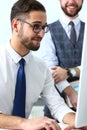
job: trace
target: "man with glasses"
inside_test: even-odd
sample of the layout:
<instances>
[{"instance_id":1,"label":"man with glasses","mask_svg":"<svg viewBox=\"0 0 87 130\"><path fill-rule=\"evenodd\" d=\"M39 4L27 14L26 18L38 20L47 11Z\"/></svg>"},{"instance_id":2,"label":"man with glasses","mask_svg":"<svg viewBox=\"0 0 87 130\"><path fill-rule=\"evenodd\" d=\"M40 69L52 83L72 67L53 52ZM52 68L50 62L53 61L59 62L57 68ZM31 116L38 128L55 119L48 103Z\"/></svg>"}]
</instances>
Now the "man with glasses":
<instances>
[{"instance_id":1,"label":"man with glasses","mask_svg":"<svg viewBox=\"0 0 87 130\"><path fill-rule=\"evenodd\" d=\"M48 68L41 60L37 58L32 55L31 50L36 50L39 48L40 44L45 32L47 32L49 29L46 22L46 12L44 6L37 1L35 0L18 0L13 6L11 12L11 17L12 37L10 41L5 47L1 48L0 53L0 75L1 73L0 82L0 128L8 129L35 130L60 130L60 128L55 120L47 118L48 117L43 117L35 119L26 119L28 118L31 111L32 107L37 100L40 94L42 96L50 110L55 119L71 125L73 125L65 130L71 130L69 129L74 128L74 123L75 115L73 111L68 108L64 102L64 100L59 96L54 87L54 84L53 79L50 72ZM22 92L25 92L25 94L23 93L23 97L21 94ZM23 108L19 106L24 105ZM19 98L17 96L21 95ZM18 75L20 74L21 76ZM25 96L25 101L24 99Z\"/></svg>"}]
</instances>

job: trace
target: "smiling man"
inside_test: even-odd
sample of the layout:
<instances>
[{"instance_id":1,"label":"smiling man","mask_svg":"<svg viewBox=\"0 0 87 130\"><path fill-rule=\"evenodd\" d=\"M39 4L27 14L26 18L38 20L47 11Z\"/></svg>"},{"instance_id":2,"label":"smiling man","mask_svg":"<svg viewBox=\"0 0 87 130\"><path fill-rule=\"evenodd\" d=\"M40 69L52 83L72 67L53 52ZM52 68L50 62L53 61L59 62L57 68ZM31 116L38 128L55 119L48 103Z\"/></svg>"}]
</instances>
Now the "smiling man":
<instances>
[{"instance_id":1,"label":"smiling man","mask_svg":"<svg viewBox=\"0 0 87 130\"><path fill-rule=\"evenodd\" d=\"M84 28L85 24L79 18L79 13L81 9L83 4L83 0L59 0L62 11L62 14L60 18L56 21L50 24L49 25L50 30L49 32L45 34L44 38L42 39L40 49L35 53L38 53L38 56L43 59L42 60L46 62L52 73L52 75L54 79L56 88L60 91L61 95L63 93L69 97L71 105L76 111L78 94L74 89L75 87L78 91L78 87L77 89L80 73L80 68L82 52L83 41L84 33ZM46 107L45 110L45 115L49 117L53 117L50 114L48 109ZM70 23L72 23L74 32L75 35L72 35L72 27Z\"/></svg>"}]
</instances>

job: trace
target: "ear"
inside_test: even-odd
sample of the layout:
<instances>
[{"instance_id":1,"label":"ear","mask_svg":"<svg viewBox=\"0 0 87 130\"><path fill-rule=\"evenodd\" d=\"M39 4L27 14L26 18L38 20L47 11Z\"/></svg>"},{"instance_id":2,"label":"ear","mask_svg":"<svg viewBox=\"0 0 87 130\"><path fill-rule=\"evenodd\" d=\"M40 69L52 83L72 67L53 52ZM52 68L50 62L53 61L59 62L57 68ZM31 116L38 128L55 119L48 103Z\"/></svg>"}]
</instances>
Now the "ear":
<instances>
[{"instance_id":1,"label":"ear","mask_svg":"<svg viewBox=\"0 0 87 130\"><path fill-rule=\"evenodd\" d=\"M19 20L15 19L13 19L12 22L12 30L14 30L14 31L18 32L18 30Z\"/></svg>"}]
</instances>

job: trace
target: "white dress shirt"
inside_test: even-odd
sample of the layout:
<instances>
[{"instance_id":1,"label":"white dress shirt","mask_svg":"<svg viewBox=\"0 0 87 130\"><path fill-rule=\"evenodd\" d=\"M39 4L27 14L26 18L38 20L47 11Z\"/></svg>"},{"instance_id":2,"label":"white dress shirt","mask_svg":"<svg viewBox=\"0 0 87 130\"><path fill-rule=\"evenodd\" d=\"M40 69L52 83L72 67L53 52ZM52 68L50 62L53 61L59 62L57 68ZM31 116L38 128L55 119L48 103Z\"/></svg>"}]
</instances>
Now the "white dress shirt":
<instances>
[{"instance_id":1,"label":"white dress shirt","mask_svg":"<svg viewBox=\"0 0 87 130\"><path fill-rule=\"evenodd\" d=\"M46 62L47 65L50 69L50 71L53 66L58 66L58 59L56 55L56 52L55 47L53 41L51 37L50 30L48 33L47 32L41 42L40 49L38 51L34 52L33 53L33 54L42 59ZM70 19L69 19L63 15L62 15L60 20L59 18L59 20L67 34L70 39L70 31L71 27L68 25L70 21ZM70 85L70 83L66 80L64 80L62 81L57 84L56 85L60 92L62 92L66 87ZM78 39L80 27L80 20L77 16L77 18L73 20L73 21L75 25L75 27L77 38Z\"/></svg>"},{"instance_id":2,"label":"white dress shirt","mask_svg":"<svg viewBox=\"0 0 87 130\"><path fill-rule=\"evenodd\" d=\"M44 62L36 57L33 56L31 52L30 53L23 57L24 58L26 63L25 64L26 82L26 117L28 118L31 111L32 107L37 100L40 95L43 97L46 103L51 111L52 114L57 120L62 121L63 118L66 113L71 112L71 111L66 105L64 102L64 100L60 97L55 88L52 76L48 68ZM21 58L21 56L13 50L13 48L9 45L11 44L6 44L8 45L1 48L0 46L0 75L1 73L0 80L0 112L4 113L5 114L10 114L12 113L14 97L15 95L15 88L17 73L19 65L19 63L18 63Z\"/></svg>"}]
</instances>

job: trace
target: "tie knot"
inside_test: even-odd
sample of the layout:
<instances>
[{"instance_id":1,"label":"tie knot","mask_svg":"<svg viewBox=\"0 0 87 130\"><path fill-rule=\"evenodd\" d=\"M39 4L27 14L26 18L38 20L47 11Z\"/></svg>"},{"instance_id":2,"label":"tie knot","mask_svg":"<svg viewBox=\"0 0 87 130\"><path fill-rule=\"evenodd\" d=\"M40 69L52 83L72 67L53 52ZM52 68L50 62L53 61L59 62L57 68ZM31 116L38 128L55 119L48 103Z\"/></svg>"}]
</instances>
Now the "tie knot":
<instances>
[{"instance_id":1,"label":"tie knot","mask_svg":"<svg viewBox=\"0 0 87 130\"><path fill-rule=\"evenodd\" d=\"M70 25L73 27L74 27L74 22L70 21L69 24Z\"/></svg>"},{"instance_id":2,"label":"tie knot","mask_svg":"<svg viewBox=\"0 0 87 130\"><path fill-rule=\"evenodd\" d=\"M19 64L24 66L25 62L25 61L22 57L21 60L20 59Z\"/></svg>"}]
</instances>

